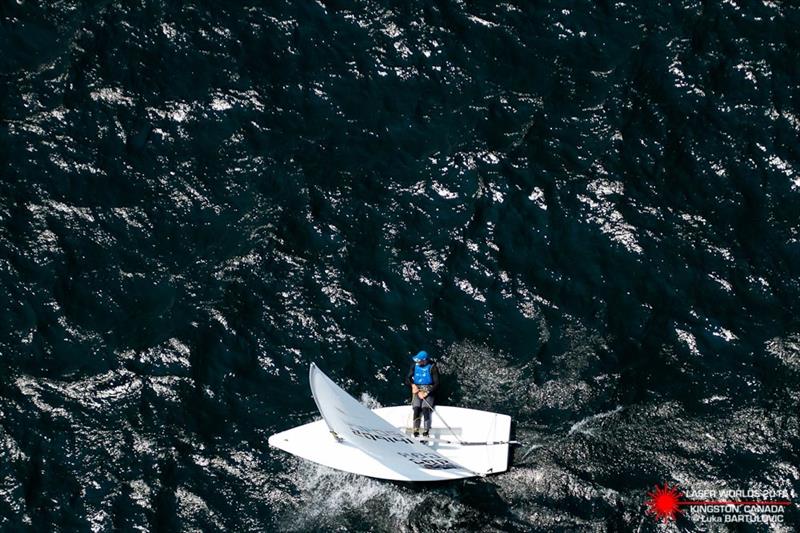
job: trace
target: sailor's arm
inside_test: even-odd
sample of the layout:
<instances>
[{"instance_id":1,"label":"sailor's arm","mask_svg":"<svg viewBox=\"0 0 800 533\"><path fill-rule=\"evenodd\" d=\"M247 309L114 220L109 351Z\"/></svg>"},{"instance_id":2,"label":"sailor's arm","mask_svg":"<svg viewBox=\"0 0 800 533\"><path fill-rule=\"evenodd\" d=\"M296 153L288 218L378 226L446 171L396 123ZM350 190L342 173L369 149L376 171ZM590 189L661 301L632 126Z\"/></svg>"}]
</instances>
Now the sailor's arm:
<instances>
[{"instance_id":1,"label":"sailor's arm","mask_svg":"<svg viewBox=\"0 0 800 533\"><path fill-rule=\"evenodd\" d=\"M413 377L415 364L412 364L409 370L406 375L405 380L405 384L411 387L412 394L416 394L418 390L417 386L413 382Z\"/></svg>"},{"instance_id":2,"label":"sailor's arm","mask_svg":"<svg viewBox=\"0 0 800 533\"><path fill-rule=\"evenodd\" d=\"M429 388L428 393L432 394L436 392L439 386L439 376L438 365L433 364L431 371L432 384Z\"/></svg>"}]
</instances>

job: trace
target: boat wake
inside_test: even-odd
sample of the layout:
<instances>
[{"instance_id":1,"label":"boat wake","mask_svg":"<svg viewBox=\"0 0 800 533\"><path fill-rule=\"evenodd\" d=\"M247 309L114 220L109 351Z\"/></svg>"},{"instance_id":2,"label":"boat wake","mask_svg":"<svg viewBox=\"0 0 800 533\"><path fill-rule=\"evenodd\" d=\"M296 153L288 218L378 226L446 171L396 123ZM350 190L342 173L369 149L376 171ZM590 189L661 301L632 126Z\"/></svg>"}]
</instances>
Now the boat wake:
<instances>
[{"instance_id":1,"label":"boat wake","mask_svg":"<svg viewBox=\"0 0 800 533\"><path fill-rule=\"evenodd\" d=\"M354 530L366 521L378 530L395 531L419 531L429 529L452 530L460 513L452 495L446 495L447 489L425 490L396 483L377 480L335 470L306 461L292 460L293 466L288 476L298 494L285 504L276 522L279 531L333 530L337 529ZM419 519L425 515L424 523Z\"/></svg>"}]
</instances>

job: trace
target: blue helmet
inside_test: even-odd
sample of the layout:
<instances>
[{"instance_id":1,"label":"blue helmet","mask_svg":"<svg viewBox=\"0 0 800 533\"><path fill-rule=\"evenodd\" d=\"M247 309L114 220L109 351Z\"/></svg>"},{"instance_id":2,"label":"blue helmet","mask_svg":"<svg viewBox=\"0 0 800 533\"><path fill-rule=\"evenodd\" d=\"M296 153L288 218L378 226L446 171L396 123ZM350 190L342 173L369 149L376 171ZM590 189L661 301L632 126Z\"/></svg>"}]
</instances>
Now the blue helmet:
<instances>
[{"instance_id":1,"label":"blue helmet","mask_svg":"<svg viewBox=\"0 0 800 533\"><path fill-rule=\"evenodd\" d=\"M425 351L419 351L413 358L414 361L417 362L421 361L429 359L428 358L428 353Z\"/></svg>"}]
</instances>

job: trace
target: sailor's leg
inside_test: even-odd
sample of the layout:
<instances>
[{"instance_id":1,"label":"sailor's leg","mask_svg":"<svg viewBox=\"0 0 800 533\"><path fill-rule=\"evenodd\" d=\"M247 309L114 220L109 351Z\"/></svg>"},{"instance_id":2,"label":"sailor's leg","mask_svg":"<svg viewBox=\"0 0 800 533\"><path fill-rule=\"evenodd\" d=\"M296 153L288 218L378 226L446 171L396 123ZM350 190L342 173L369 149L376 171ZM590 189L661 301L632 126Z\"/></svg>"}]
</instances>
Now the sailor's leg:
<instances>
[{"instance_id":1,"label":"sailor's leg","mask_svg":"<svg viewBox=\"0 0 800 533\"><path fill-rule=\"evenodd\" d=\"M424 424L423 433L427 435L429 431L431 426L431 422L432 410L435 406L435 397L433 394L429 394L422 403L423 407L422 412Z\"/></svg>"},{"instance_id":2,"label":"sailor's leg","mask_svg":"<svg viewBox=\"0 0 800 533\"><path fill-rule=\"evenodd\" d=\"M421 414L421 400L415 395L412 401L413 419L413 430L415 434L418 433L419 428L420 424Z\"/></svg>"},{"instance_id":3,"label":"sailor's leg","mask_svg":"<svg viewBox=\"0 0 800 533\"><path fill-rule=\"evenodd\" d=\"M423 427L423 434L427 435L430 429L431 423L431 416L432 412L429 407L425 406L422 410L422 415L424 424Z\"/></svg>"},{"instance_id":4,"label":"sailor's leg","mask_svg":"<svg viewBox=\"0 0 800 533\"><path fill-rule=\"evenodd\" d=\"M420 425L421 413L421 408L417 406L413 408L413 428L415 432L418 431Z\"/></svg>"}]
</instances>

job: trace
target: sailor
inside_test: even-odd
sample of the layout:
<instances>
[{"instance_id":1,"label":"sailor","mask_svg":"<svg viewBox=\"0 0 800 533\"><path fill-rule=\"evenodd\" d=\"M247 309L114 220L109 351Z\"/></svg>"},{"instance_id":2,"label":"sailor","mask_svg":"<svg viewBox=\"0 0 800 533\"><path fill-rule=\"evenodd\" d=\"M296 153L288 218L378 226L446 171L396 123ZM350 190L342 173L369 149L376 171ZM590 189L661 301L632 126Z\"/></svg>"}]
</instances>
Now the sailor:
<instances>
[{"instance_id":1,"label":"sailor","mask_svg":"<svg viewBox=\"0 0 800 533\"><path fill-rule=\"evenodd\" d=\"M425 351L420 351L412 358L413 362L406 376L405 383L411 387L413 415L413 433L415 437L419 435L420 420L423 419L423 437L428 437L431 424L431 414L435 404L435 394L439 384L439 372L436 364Z\"/></svg>"}]
</instances>

